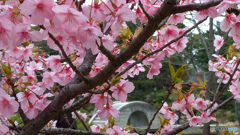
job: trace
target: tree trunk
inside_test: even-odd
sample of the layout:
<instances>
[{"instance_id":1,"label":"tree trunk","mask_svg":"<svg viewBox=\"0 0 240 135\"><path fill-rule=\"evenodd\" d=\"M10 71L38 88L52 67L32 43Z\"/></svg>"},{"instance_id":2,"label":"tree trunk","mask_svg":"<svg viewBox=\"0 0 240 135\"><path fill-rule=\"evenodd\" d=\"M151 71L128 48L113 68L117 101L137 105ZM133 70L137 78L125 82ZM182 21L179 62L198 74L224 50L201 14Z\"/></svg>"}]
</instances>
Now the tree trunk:
<instances>
[{"instance_id":1,"label":"tree trunk","mask_svg":"<svg viewBox=\"0 0 240 135\"><path fill-rule=\"evenodd\" d=\"M213 22L213 18L210 18L209 29L209 49L208 53L209 52L208 56L209 60L213 60L212 54L214 53L214 48L213 44L214 40ZM214 88L214 72L208 72L207 75L208 79L207 79L208 81L207 86L208 90L212 91ZM209 123L205 123L203 127L203 135L210 135L210 125ZM211 96L209 92L206 92L205 95L205 100L210 100L211 102Z\"/></svg>"}]
</instances>

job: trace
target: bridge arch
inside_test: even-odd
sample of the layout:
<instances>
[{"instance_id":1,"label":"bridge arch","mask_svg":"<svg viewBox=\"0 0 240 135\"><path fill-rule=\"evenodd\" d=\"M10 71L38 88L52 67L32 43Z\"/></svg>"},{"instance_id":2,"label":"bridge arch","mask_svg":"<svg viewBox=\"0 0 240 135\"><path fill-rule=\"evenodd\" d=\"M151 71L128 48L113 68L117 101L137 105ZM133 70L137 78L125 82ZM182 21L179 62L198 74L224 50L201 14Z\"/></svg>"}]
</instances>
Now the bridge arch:
<instances>
[{"instance_id":1,"label":"bridge arch","mask_svg":"<svg viewBox=\"0 0 240 135\"><path fill-rule=\"evenodd\" d=\"M156 110L154 107L147 103L146 102L138 101L125 102L123 103L119 101L115 101L113 105L112 105L114 109L116 109L120 112L118 118L114 118L115 120L115 124L120 126L123 127L124 127L129 124L133 125L133 127L144 128L146 128L148 125L153 116L156 111ZM89 123L98 124L108 124L107 122L109 121L105 120L100 120L100 117L97 115L99 114L94 114L90 120L89 119ZM159 116L156 116L151 127L151 129L158 129L159 126L160 128L160 123L158 117Z\"/></svg>"}]
</instances>

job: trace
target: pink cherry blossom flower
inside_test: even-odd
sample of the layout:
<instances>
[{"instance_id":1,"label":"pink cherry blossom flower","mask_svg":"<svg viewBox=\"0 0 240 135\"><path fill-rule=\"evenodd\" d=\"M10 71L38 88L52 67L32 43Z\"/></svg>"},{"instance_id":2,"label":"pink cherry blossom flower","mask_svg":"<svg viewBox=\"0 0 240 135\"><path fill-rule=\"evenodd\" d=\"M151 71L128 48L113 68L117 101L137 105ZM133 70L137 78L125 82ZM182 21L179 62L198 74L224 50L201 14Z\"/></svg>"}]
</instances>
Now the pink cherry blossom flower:
<instances>
[{"instance_id":1,"label":"pink cherry blossom flower","mask_svg":"<svg viewBox=\"0 0 240 135\"><path fill-rule=\"evenodd\" d=\"M44 71L43 76L42 82L45 84L46 88L50 89L50 87L51 87L55 84L53 83L58 81L58 80L57 76L55 74L57 73L53 72L45 72Z\"/></svg>"},{"instance_id":2,"label":"pink cherry blossom flower","mask_svg":"<svg viewBox=\"0 0 240 135\"><path fill-rule=\"evenodd\" d=\"M61 61L60 63L61 57L58 55L53 55L47 58L48 63L49 61L49 66L52 70L56 72L60 72L62 70L62 66Z\"/></svg>"},{"instance_id":3,"label":"pink cherry blossom flower","mask_svg":"<svg viewBox=\"0 0 240 135\"><path fill-rule=\"evenodd\" d=\"M102 127L102 126L98 124L99 125L94 125L90 126L90 127L93 133L94 132L100 132L100 130Z\"/></svg>"},{"instance_id":4,"label":"pink cherry blossom flower","mask_svg":"<svg viewBox=\"0 0 240 135\"><path fill-rule=\"evenodd\" d=\"M121 79L120 81L121 82L110 88L111 92L112 90L113 92L112 96L117 100L121 100L119 101L124 102L127 100L127 94L132 92L133 91L135 87L133 83L128 81L129 80L125 80Z\"/></svg>"},{"instance_id":5,"label":"pink cherry blossom flower","mask_svg":"<svg viewBox=\"0 0 240 135\"><path fill-rule=\"evenodd\" d=\"M178 101L173 103L171 109L180 110L182 112L185 110L186 106L186 101L184 100L180 101Z\"/></svg>"},{"instance_id":6,"label":"pink cherry blossom flower","mask_svg":"<svg viewBox=\"0 0 240 135\"><path fill-rule=\"evenodd\" d=\"M21 102L21 107L26 106L30 103L29 102L33 104L38 100L37 96L31 91L27 89L26 88L25 92L21 92L17 93L17 97L19 102Z\"/></svg>"},{"instance_id":7,"label":"pink cherry blossom flower","mask_svg":"<svg viewBox=\"0 0 240 135\"><path fill-rule=\"evenodd\" d=\"M30 104L32 103L28 104L27 106L21 106L24 112L29 119L33 119L38 115L38 111L36 107L35 109L35 104Z\"/></svg>"},{"instance_id":8,"label":"pink cherry blossom flower","mask_svg":"<svg viewBox=\"0 0 240 135\"><path fill-rule=\"evenodd\" d=\"M36 61L32 61L27 65L26 69L29 70L35 70L33 71L39 70L43 70L43 63L39 62L39 63L34 62Z\"/></svg>"},{"instance_id":9,"label":"pink cherry blossom flower","mask_svg":"<svg viewBox=\"0 0 240 135\"><path fill-rule=\"evenodd\" d=\"M210 7L212 8L205 9L196 13L194 17L194 18L198 20L202 20L209 16L210 17L214 18L218 16L219 14L216 9L216 7Z\"/></svg>"},{"instance_id":10,"label":"pink cherry blossom flower","mask_svg":"<svg viewBox=\"0 0 240 135\"><path fill-rule=\"evenodd\" d=\"M108 25L108 26L111 25L111 29L118 34L119 28L120 28L122 23L126 21L130 21L134 19L132 18L136 18L135 17L134 11L133 13L129 8L129 5L127 4L125 5L124 5L118 9L118 10L115 14L113 19L111 19L111 20Z\"/></svg>"},{"instance_id":11,"label":"pink cherry blossom flower","mask_svg":"<svg viewBox=\"0 0 240 135\"><path fill-rule=\"evenodd\" d=\"M142 72L146 71L145 70L145 69L142 64L138 64L136 65L132 68L133 72L132 70L133 74L134 75L139 75L140 70Z\"/></svg>"},{"instance_id":12,"label":"pink cherry blossom flower","mask_svg":"<svg viewBox=\"0 0 240 135\"><path fill-rule=\"evenodd\" d=\"M14 47L16 47L12 45L12 38L11 40L13 27L14 26L12 22L8 20L4 19L0 19L0 49L5 49L7 46L10 50L11 49Z\"/></svg>"},{"instance_id":13,"label":"pink cherry blossom flower","mask_svg":"<svg viewBox=\"0 0 240 135\"><path fill-rule=\"evenodd\" d=\"M183 49L185 49L187 45L188 41L188 38L186 37L184 37L182 38L177 41L173 43L175 47L175 50L179 53L183 51Z\"/></svg>"},{"instance_id":14,"label":"pink cherry blossom flower","mask_svg":"<svg viewBox=\"0 0 240 135\"><path fill-rule=\"evenodd\" d=\"M29 40L36 41L42 41L42 37L43 38L41 33L38 31L33 30L31 29L29 24L21 24L23 23L16 25L15 29L16 31L15 43L16 45L20 45L23 42L25 42Z\"/></svg>"},{"instance_id":15,"label":"pink cherry blossom flower","mask_svg":"<svg viewBox=\"0 0 240 135\"><path fill-rule=\"evenodd\" d=\"M39 99L36 103L35 108L40 110L43 111L51 102L51 100L48 100L47 97L53 97L54 95L50 93L47 93L42 96L38 96Z\"/></svg>"},{"instance_id":16,"label":"pink cherry blossom flower","mask_svg":"<svg viewBox=\"0 0 240 135\"><path fill-rule=\"evenodd\" d=\"M179 23L182 23L185 18L184 14L182 13L180 14L174 14L170 16L167 22L168 23L170 23L176 25Z\"/></svg>"},{"instance_id":17,"label":"pink cherry blossom flower","mask_svg":"<svg viewBox=\"0 0 240 135\"><path fill-rule=\"evenodd\" d=\"M168 42L172 40L178 36L179 36L178 32L178 28L175 26L171 25L167 27L162 29L160 32L164 39L164 40Z\"/></svg>"},{"instance_id":18,"label":"pink cherry blossom flower","mask_svg":"<svg viewBox=\"0 0 240 135\"><path fill-rule=\"evenodd\" d=\"M199 116L193 116L189 121L189 125L192 126L196 126L197 124L201 125L201 117Z\"/></svg>"},{"instance_id":19,"label":"pink cherry blossom flower","mask_svg":"<svg viewBox=\"0 0 240 135\"><path fill-rule=\"evenodd\" d=\"M108 104L104 107L103 108L103 109L99 111L98 110L99 115L102 120L107 120L110 115L112 115L114 117L118 117L120 112L112 107L113 106L109 106Z\"/></svg>"},{"instance_id":20,"label":"pink cherry blossom flower","mask_svg":"<svg viewBox=\"0 0 240 135\"><path fill-rule=\"evenodd\" d=\"M221 30L226 32L231 28L233 24L236 20L236 15L233 13L229 14L225 14L225 18L224 19L220 24L220 26Z\"/></svg>"},{"instance_id":21,"label":"pink cherry blossom flower","mask_svg":"<svg viewBox=\"0 0 240 135\"><path fill-rule=\"evenodd\" d=\"M80 12L77 11L77 10L66 5L59 5L54 7L53 6L53 10L56 14L53 19L54 24L58 25L66 23L69 23L74 25L78 24L77 25L85 23L88 21L88 18Z\"/></svg>"},{"instance_id":22,"label":"pink cherry blossom flower","mask_svg":"<svg viewBox=\"0 0 240 135\"><path fill-rule=\"evenodd\" d=\"M219 50L223 45L224 44L224 40L223 37L219 36L220 35L215 35L214 45L215 47L215 51Z\"/></svg>"},{"instance_id":23,"label":"pink cherry blossom flower","mask_svg":"<svg viewBox=\"0 0 240 135\"><path fill-rule=\"evenodd\" d=\"M169 112L169 108L167 103L165 102L159 112L163 114L165 114Z\"/></svg>"},{"instance_id":24,"label":"pink cherry blossom flower","mask_svg":"<svg viewBox=\"0 0 240 135\"><path fill-rule=\"evenodd\" d=\"M162 68L162 64L160 63L156 64L158 65L152 65L148 72L147 77L148 79L152 79L153 77L153 75L158 75L160 72L160 68Z\"/></svg>"},{"instance_id":25,"label":"pink cherry blossom flower","mask_svg":"<svg viewBox=\"0 0 240 135\"><path fill-rule=\"evenodd\" d=\"M167 133L173 130L173 129L172 125L164 125L163 129L161 129L161 134Z\"/></svg>"},{"instance_id":26,"label":"pink cherry blossom flower","mask_svg":"<svg viewBox=\"0 0 240 135\"><path fill-rule=\"evenodd\" d=\"M24 2L18 8L22 10L20 12L24 15L29 16L27 15L31 15L31 19L32 23L36 25L41 24L39 25L43 24L45 18L50 19L52 19L54 16L54 12L52 10L55 4L54 0L24 0Z\"/></svg>"},{"instance_id":27,"label":"pink cherry blossom flower","mask_svg":"<svg viewBox=\"0 0 240 135\"><path fill-rule=\"evenodd\" d=\"M8 131L9 133L9 128L6 126L0 123L0 135L6 135L7 133Z\"/></svg>"},{"instance_id":28,"label":"pink cherry blossom flower","mask_svg":"<svg viewBox=\"0 0 240 135\"><path fill-rule=\"evenodd\" d=\"M10 95L6 94L4 90L0 88L0 114L1 114L5 117L9 118L10 117L16 112L18 111L19 104L15 99L14 97L10 97Z\"/></svg>"},{"instance_id":29,"label":"pink cherry blossom flower","mask_svg":"<svg viewBox=\"0 0 240 135\"><path fill-rule=\"evenodd\" d=\"M108 92L103 93L105 94L94 94L90 100L90 103L95 103L95 107L101 110L102 109L104 108L104 105L108 103L110 105L114 104L113 103L112 99L111 101L111 96L106 93Z\"/></svg>"},{"instance_id":30,"label":"pink cherry blossom flower","mask_svg":"<svg viewBox=\"0 0 240 135\"><path fill-rule=\"evenodd\" d=\"M240 35L238 34L240 33L238 33L240 29L240 16L237 16L236 21L232 26L231 28L232 28L229 33L229 36L234 36L236 34Z\"/></svg>"},{"instance_id":31,"label":"pink cherry blossom flower","mask_svg":"<svg viewBox=\"0 0 240 135\"><path fill-rule=\"evenodd\" d=\"M207 108L207 103L206 105L205 100L204 102L202 98L197 98L196 101L191 105L194 107L199 110L203 110Z\"/></svg>"},{"instance_id":32,"label":"pink cherry blossom flower","mask_svg":"<svg viewBox=\"0 0 240 135\"><path fill-rule=\"evenodd\" d=\"M109 134L112 135L127 135L127 134L124 130L120 129L122 128L116 125L114 125L113 128L109 128L105 131Z\"/></svg>"},{"instance_id":33,"label":"pink cherry blossom flower","mask_svg":"<svg viewBox=\"0 0 240 135\"><path fill-rule=\"evenodd\" d=\"M104 15L104 6L105 6L103 2L101 3L93 3L93 5L89 5L85 6L81 9L83 9L83 14L87 16L88 17L90 17L90 11L91 13L91 17L94 18L99 22L103 22L105 21L107 16L106 15L105 13Z\"/></svg>"}]
</instances>

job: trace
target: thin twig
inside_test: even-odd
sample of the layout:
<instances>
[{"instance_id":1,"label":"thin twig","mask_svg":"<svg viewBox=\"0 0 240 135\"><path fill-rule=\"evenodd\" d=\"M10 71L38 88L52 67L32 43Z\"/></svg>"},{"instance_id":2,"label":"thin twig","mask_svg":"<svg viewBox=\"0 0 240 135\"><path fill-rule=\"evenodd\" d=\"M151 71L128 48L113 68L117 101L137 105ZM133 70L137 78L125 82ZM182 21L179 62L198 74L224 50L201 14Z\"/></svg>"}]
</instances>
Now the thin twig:
<instances>
[{"instance_id":1,"label":"thin twig","mask_svg":"<svg viewBox=\"0 0 240 135\"><path fill-rule=\"evenodd\" d=\"M23 111L21 107L21 104L20 104L15 91L14 89L15 87L13 82L11 81L13 80L8 80L7 82L12 88L13 95L16 101L18 102L19 106L18 111L20 115L20 116L22 119L24 124L26 124L30 122L30 119L29 121L28 116L27 118Z\"/></svg>"},{"instance_id":2,"label":"thin twig","mask_svg":"<svg viewBox=\"0 0 240 135\"><path fill-rule=\"evenodd\" d=\"M75 110L74 113L81 122L87 131L91 131L84 121L83 120Z\"/></svg>"},{"instance_id":3,"label":"thin twig","mask_svg":"<svg viewBox=\"0 0 240 135\"><path fill-rule=\"evenodd\" d=\"M86 83L88 83L89 82L87 77L82 74L82 73L77 70L77 68L76 68L68 57L64 49L63 48L63 47L57 39L49 32L48 33L49 36L59 48L61 50L62 54L70 66L77 75ZM43 26L39 26L40 28L45 29L47 29Z\"/></svg>"},{"instance_id":4,"label":"thin twig","mask_svg":"<svg viewBox=\"0 0 240 135\"><path fill-rule=\"evenodd\" d=\"M163 101L158 109L155 113L150 121L148 126L145 132L145 134L147 134L153 122L153 121L158 113L159 113L160 109L161 109L168 98L171 94L172 89L173 91L174 85L173 83L171 87L168 91L168 93L165 97Z\"/></svg>"},{"instance_id":5,"label":"thin twig","mask_svg":"<svg viewBox=\"0 0 240 135\"><path fill-rule=\"evenodd\" d=\"M180 126L165 134L162 135L175 135L180 132L190 127L189 124L189 122L188 122L184 123L184 124ZM233 100L234 97L233 96L229 98L223 102L211 111L210 114L214 113L215 112L226 104L232 100Z\"/></svg>"},{"instance_id":6,"label":"thin twig","mask_svg":"<svg viewBox=\"0 0 240 135\"><path fill-rule=\"evenodd\" d=\"M152 55L161 51L165 48L172 44L173 43L179 40L180 39L190 31L195 28L200 24L206 20L208 18L206 18L200 21L192 27L190 28L184 32L178 37L172 40L168 43L166 44L162 47L152 52L147 54L130 65L126 67L123 71L118 74L117 74L116 78L122 75L137 64L142 62L143 60Z\"/></svg>"},{"instance_id":7,"label":"thin twig","mask_svg":"<svg viewBox=\"0 0 240 135\"><path fill-rule=\"evenodd\" d=\"M144 8L142 2L141 4L141 0L139 0L139 5L145 15L148 19L148 20L152 20L152 17L148 14Z\"/></svg>"},{"instance_id":8,"label":"thin twig","mask_svg":"<svg viewBox=\"0 0 240 135\"><path fill-rule=\"evenodd\" d=\"M213 100L215 100L218 92L219 92L220 88L220 87L225 76L225 74L224 74L222 79L221 80L215 93L214 96Z\"/></svg>"},{"instance_id":9,"label":"thin twig","mask_svg":"<svg viewBox=\"0 0 240 135\"><path fill-rule=\"evenodd\" d=\"M101 45L100 43L100 46L96 40L96 43L97 45L99 50L111 61L114 61L115 59L115 55L114 55L107 49L103 46L102 39L100 38L99 37Z\"/></svg>"},{"instance_id":10,"label":"thin twig","mask_svg":"<svg viewBox=\"0 0 240 135\"><path fill-rule=\"evenodd\" d=\"M83 106L88 103L89 103L90 99L92 95L92 94L87 95L89 96L83 97L83 98L78 100L78 101L75 102L70 106L65 107L60 113L61 114L69 113L81 108Z\"/></svg>"}]
</instances>

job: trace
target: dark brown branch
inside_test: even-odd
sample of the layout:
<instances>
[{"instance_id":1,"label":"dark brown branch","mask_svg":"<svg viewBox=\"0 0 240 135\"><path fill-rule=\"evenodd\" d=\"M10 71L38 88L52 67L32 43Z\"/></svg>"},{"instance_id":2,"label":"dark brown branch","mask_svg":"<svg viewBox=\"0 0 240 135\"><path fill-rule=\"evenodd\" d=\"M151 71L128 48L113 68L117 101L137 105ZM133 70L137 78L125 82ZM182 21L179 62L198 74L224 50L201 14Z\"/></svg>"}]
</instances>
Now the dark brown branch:
<instances>
[{"instance_id":1,"label":"dark brown branch","mask_svg":"<svg viewBox=\"0 0 240 135\"><path fill-rule=\"evenodd\" d=\"M99 45L96 40L96 44L97 44L99 50L111 61L114 61L115 59L115 55L114 55L107 49L103 46L101 38L100 39L101 44Z\"/></svg>"},{"instance_id":2,"label":"dark brown branch","mask_svg":"<svg viewBox=\"0 0 240 135\"><path fill-rule=\"evenodd\" d=\"M54 128L50 129L44 128L40 131L40 133L48 135L53 135L66 134L71 135L69 134L80 135L108 135L104 133L99 133L88 131L75 130L71 129L62 128L52 129Z\"/></svg>"},{"instance_id":3,"label":"dark brown branch","mask_svg":"<svg viewBox=\"0 0 240 135\"><path fill-rule=\"evenodd\" d=\"M175 135L180 132L190 127L189 124L189 122L188 122L184 123L184 124L180 126L165 134L162 135Z\"/></svg>"},{"instance_id":4,"label":"dark brown branch","mask_svg":"<svg viewBox=\"0 0 240 135\"><path fill-rule=\"evenodd\" d=\"M209 8L217 5L221 3L222 1L223 0L218 0L214 1L216 0L211 0L211 1L203 3L192 4L184 5L176 6L173 8L173 12L172 13L174 14L179 13L183 13L189 11L194 11L192 10L200 11L204 9L208 9Z\"/></svg>"},{"instance_id":5,"label":"dark brown branch","mask_svg":"<svg viewBox=\"0 0 240 135\"><path fill-rule=\"evenodd\" d=\"M75 111L79 109L88 103L89 103L90 99L92 95L92 94L87 95L89 96L84 97L81 99L80 99L72 104L71 106L67 106L64 110L63 108L63 111L59 113L60 115L63 114L69 113Z\"/></svg>"},{"instance_id":6,"label":"dark brown branch","mask_svg":"<svg viewBox=\"0 0 240 135\"><path fill-rule=\"evenodd\" d=\"M216 107L211 110L211 114L215 112L229 102L235 98L232 96L226 100Z\"/></svg>"},{"instance_id":7,"label":"dark brown branch","mask_svg":"<svg viewBox=\"0 0 240 135\"><path fill-rule=\"evenodd\" d=\"M87 131L91 131L87 125L86 124L81 117L80 115L79 117L79 115L75 110L74 113L81 122Z\"/></svg>"},{"instance_id":8,"label":"dark brown branch","mask_svg":"<svg viewBox=\"0 0 240 135\"><path fill-rule=\"evenodd\" d=\"M160 110L163 106L166 101L171 94L173 87L174 89L174 85L173 83L171 87L168 91L168 93L165 97L157 111L155 113L150 121L148 126L145 132L145 134L147 134L152 124L152 123L154 120L156 116L159 112Z\"/></svg>"},{"instance_id":9,"label":"dark brown branch","mask_svg":"<svg viewBox=\"0 0 240 135\"><path fill-rule=\"evenodd\" d=\"M83 0L77 1L79 0L73 0L75 3L75 5L79 12L80 11L81 13L82 9L82 6L85 2L87 0Z\"/></svg>"},{"instance_id":10,"label":"dark brown branch","mask_svg":"<svg viewBox=\"0 0 240 135\"><path fill-rule=\"evenodd\" d=\"M195 28L200 24L206 20L208 18L206 18L202 20L197 23L192 27L187 30L178 37L172 40L168 43L166 44L162 47L152 52L147 54L130 65L117 75L116 78L122 75L130 69L139 63L140 63L145 59L150 56L161 51L165 48L172 44L173 43L179 40L180 39L193 29Z\"/></svg>"}]
</instances>

